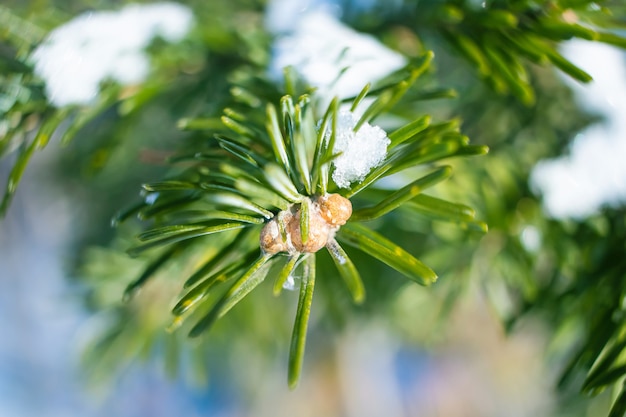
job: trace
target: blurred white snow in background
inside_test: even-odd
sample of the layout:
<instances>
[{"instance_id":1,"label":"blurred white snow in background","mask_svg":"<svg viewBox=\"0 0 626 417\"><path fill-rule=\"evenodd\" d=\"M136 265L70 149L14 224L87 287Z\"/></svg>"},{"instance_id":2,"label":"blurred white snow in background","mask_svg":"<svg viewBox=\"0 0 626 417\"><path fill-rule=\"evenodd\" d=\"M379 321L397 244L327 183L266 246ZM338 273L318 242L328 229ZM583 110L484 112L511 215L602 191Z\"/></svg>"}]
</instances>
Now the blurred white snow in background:
<instances>
[{"instance_id":1,"label":"blurred white snow in background","mask_svg":"<svg viewBox=\"0 0 626 417\"><path fill-rule=\"evenodd\" d=\"M606 118L605 122L591 126L577 136L571 146L570 154L556 159L539 162L532 173L531 184L543 194L545 211L551 216L557 218L581 218L592 215L605 205L612 206L623 204L626 200L626 71L624 64L624 54L617 49L603 44L580 41L571 41L563 45L563 51L566 57L589 73L594 77L594 81L588 85L582 85L574 82L565 77L575 90L581 105L592 113L598 113Z\"/></svg>"},{"instance_id":2,"label":"blurred white snow in background","mask_svg":"<svg viewBox=\"0 0 626 417\"><path fill-rule=\"evenodd\" d=\"M187 34L193 21L192 11L185 6L175 3L155 3L146 5L132 4L128 5L118 11L101 11L82 14L52 31L42 45L35 50L32 57L35 67L35 73L45 81L48 98L56 106L76 104L90 104L98 94L100 83L108 79L114 80L124 85L128 85L142 82L148 75L150 68L149 60L144 50L155 37L159 36L169 42L179 41Z\"/></svg>"},{"instance_id":3,"label":"blurred white snow in background","mask_svg":"<svg viewBox=\"0 0 626 417\"><path fill-rule=\"evenodd\" d=\"M328 102L335 96L342 98L356 96L367 83L375 81L406 65L407 61L402 55L388 48L372 36L358 32L343 24L331 13L334 8L323 2L314 6L309 6L309 2L298 0L293 3L282 1L273 1L266 20L269 31L279 35L275 43L270 70L271 77L277 80L282 80L284 66L292 66L311 85L318 88L318 94Z\"/></svg>"}]
</instances>

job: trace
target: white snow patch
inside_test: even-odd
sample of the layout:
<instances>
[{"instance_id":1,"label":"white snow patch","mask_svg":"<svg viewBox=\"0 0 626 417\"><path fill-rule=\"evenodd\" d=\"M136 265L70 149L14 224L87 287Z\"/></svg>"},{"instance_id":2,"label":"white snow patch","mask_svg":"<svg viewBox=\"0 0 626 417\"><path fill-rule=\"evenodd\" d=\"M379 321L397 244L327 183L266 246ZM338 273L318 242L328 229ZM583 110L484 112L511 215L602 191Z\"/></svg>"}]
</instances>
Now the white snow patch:
<instances>
[{"instance_id":1,"label":"white snow patch","mask_svg":"<svg viewBox=\"0 0 626 417\"><path fill-rule=\"evenodd\" d=\"M583 218L594 214L602 205L617 206L626 203L626 120L624 110L626 106L626 69L624 63L624 53L610 46L582 41L573 41L565 43L563 51L566 57L592 75L595 80L586 87L568 80L575 90L582 105L595 112L599 112L607 118L605 123L591 126L575 138L568 156L539 162L532 172L531 184L544 195L544 209L554 218Z\"/></svg>"},{"instance_id":2,"label":"white snow patch","mask_svg":"<svg viewBox=\"0 0 626 417\"><path fill-rule=\"evenodd\" d=\"M341 110L338 114L336 138L333 150L333 154L342 153L332 163L333 167L332 180L341 188L348 188L352 182L361 182L371 170L381 164L387 155L387 147L391 142L384 130L377 126L373 126L365 122L356 133L353 129L360 118L348 110ZM331 133L329 128L325 133L327 140Z\"/></svg>"},{"instance_id":3,"label":"white snow patch","mask_svg":"<svg viewBox=\"0 0 626 417\"><path fill-rule=\"evenodd\" d=\"M297 16L290 16L298 23L291 25L293 31L278 38L274 46L274 51L270 69L271 76L277 80L282 80L284 66L293 66L308 83L317 88L320 96L329 101L335 96L342 98L356 96L367 83L375 81L406 65L406 59L400 54L386 47L375 38L355 31L342 23L326 11L320 10L309 11L305 6L303 13ZM286 27L275 22L274 24L284 31Z\"/></svg>"},{"instance_id":4,"label":"white snow patch","mask_svg":"<svg viewBox=\"0 0 626 417\"><path fill-rule=\"evenodd\" d=\"M193 19L192 11L184 5L166 2L145 5L131 4L117 11L103 11L86 13L77 17L52 31L47 38L34 52L32 56L35 66L35 73L45 81L48 98L56 106L91 103L98 94L100 83L108 78L125 85L139 83L145 79L149 71L149 62L144 50L157 35L169 42L180 41L190 29Z\"/></svg>"}]
</instances>

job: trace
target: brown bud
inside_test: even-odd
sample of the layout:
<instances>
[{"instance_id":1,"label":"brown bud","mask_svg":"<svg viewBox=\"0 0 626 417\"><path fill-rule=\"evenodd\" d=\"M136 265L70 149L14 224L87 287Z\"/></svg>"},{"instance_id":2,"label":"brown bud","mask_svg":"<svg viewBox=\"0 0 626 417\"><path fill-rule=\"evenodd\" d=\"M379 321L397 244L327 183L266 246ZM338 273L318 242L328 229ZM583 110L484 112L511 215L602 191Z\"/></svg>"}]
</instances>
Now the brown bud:
<instances>
[{"instance_id":1,"label":"brown bud","mask_svg":"<svg viewBox=\"0 0 626 417\"><path fill-rule=\"evenodd\" d=\"M327 194L320 197L317 201L320 214L327 223L332 227L336 227L344 225L350 217L352 213L352 204L349 200L338 194Z\"/></svg>"},{"instance_id":2,"label":"brown bud","mask_svg":"<svg viewBox=\"0 0 626 417\"><path fill-rule=\"evenodd\" d=\"M301 211L298 209L292 217L287 225L287 230L294 248L299 252L308 253L313 253L318 251L326 245L331 230L329 226L316 210L312 209L309 214L308 235L306 242L303 244L301 233L300 223Z\"/></svg>"},{"instance_id":3,"label":"brown bud","mask_svg":"<svg viewBox=\"0 0 626 417\"><path fill-rule=\"evenodd\" d=\"M312 202L307 198L300 204L294 204L270 220L263 228L260 235L260 247L266 254L274 254L282 252L314 253L325 247L329 240L333 238L335 232L340 226L345 224L352 214L352 206L350 201L338 194L327 194ZM308 234L303 242L301 230L301 215L302 211L301 204L309 204Z\"/></svg>"},{"instance_id":4,"label":"brown bud","mask_svg":"<svg viewBox=\"0 0 626 417\"><path fill-rule=\"evenodd\" d=\"M275 254L281 252L288 251L288 244L283 240L277 218L275 217L265 224L261 231L260 238L260 246L263 251L268 254Z\"/></svg>"}]
</instances>

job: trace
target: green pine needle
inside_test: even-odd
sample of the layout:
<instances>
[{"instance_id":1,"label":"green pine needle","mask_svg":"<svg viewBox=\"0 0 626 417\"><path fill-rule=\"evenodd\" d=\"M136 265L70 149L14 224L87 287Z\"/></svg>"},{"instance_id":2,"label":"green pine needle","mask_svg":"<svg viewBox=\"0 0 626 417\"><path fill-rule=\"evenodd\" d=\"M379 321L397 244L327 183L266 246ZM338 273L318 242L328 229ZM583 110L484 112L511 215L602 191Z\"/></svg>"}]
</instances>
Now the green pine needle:
<instances>
[{"instance_id":1,"label":"green pine needle","mask_svg":"<svg viewBox=\"0 0 626 417\"><path fill-rule=\"evenodd\" d=\"M349 290L355 303L362 303L365 298L365 289L360 275L355 266L341 246L340 246L334 239L328 242L327 247L336 267Z\"/></svg>"},{"instance_id":2,"label":"green pine needle","mask_svg":"<svg viewBox=\"0 0 626 417\"><path fill-rule=\"evenodd\" d=\"M378 233L362 225L356 224L349 224L342 228L338 236L340 240L352 246L361 250L391 267L421 285L430 285L437 280L437 276L435 272L413 256Z\"/></svg>"},{"instance_id":3,"label":"green pine needle","mask_svg":"<svg viewBox=\"0 0 626 417\"><path fill-rule=\"evenodd\" d=\"M304 355L309 317L311 308L315 283L315 255L311 254L306 257L304 261L304 270L300 288L298 303L290 346L288 373L288 383L290 390L296 387L300 377Z\"/></svg>"},{"instance_id":4,"label":"green pine needle","mask_svg":"<svg viewBox=\"0 0 626 417\"><path fill-rule=\"evenodd\" d=\"M189 333L190 338L197 337L210 328L217 319L225 314L259 284L263 281L266 276L267 271L264 267L271 257L266 255L261 255L240 278L236 280L226 293L219 299L207 315L206 315L195 324Z\"/></svg>"}]
</instances>

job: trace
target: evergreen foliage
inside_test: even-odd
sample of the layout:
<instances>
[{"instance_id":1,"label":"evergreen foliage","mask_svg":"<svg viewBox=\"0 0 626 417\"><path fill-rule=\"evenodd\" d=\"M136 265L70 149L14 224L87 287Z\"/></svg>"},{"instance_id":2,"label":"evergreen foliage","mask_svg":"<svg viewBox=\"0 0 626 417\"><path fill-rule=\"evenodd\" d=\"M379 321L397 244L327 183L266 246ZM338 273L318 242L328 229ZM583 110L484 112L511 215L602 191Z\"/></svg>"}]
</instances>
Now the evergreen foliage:
<instances>
[{"instance_id":1,"label":"evergreen foliage","mask_svg":"<svg viewBox=\"0 0 626 417\"><path fill-rule=\"evenodd\" d=\"M435 273L420 261L385 237L366 227L351 224L376 219L407 203L420 214L426 211L438 217L486 232L486 225L475 220L472 209L421 193L452 175L450 167L427 168L430 164L450 157L486 154L486 147L469 145L467 139L446 123L431 126L421 117L392 131L388 156L362 180L345 191L337 189L329 177L334 159L333 144L337 135L338 100L332 101L323 117L315 114L314 96L303 94L296 101L291 94L281 97L279 113L274 105L255 95L252 87L239 85L236 91L247 90L247 99L263 104L252 106L241 102L236 110L228 107L221 119L224 128L207 132L207 149L172 158L184 167L180 173L155 183L144 184L146 199L119 217L124 218L135 212L144 220L152 221L152 228L138 236L140 243L128 250L133 255L167 245L125 291L130 297L171 258L188 244L188 240L216 233L237 231L231 240L215 240L210 244L217 252L205 261L183 284L188 290L172 309L177 327L191 315L195 323L189 331L190 336L197 337L264 280L273 262L282 264L276 274L275 292L279 292L284 281L292 274L302 275L300 299L293 332L289 383L294 386L300 373L306 328L315 278L315 253L321 245L326 247L356 303L364 299L364 288L358 269L334 238L334 231L319 245L310 249L307 240L315 239L321 226L313 217L317 212L316 204L332 192L351 198L356 209L346 225L339 228L336 238L369 254L422 285L430 285L436 278ZM355 131L398 102L430 61L429 54L420 65L401 70L409 76L400 82L374 89L378 94L354 127ZM261 252L258 246L258 233L248 233L248 229L277 219L277 233L289 234L291 223L287 225L280 219L283 214L297 216L297 235L289 236L296 248L275 249L263 245L265 236L261 231ZM380 199L380 191L369 189L378 179L424 164L427 172L401 189L384 191L387 197ZM224 281L229 288L206 308L207 298L217 292ZM355 110L369 89L368 85L350 106ZM193 125L203 125L198 119L187 122ZM296 85L289 74L286 85ZM322 122L316 130L316 119ZM276 252L287 252L286 258ZM318 209L323 216L326 209Z\"/></svg>"},{"instance_id":2,"label":"evergreen foliage","mask_svg":"<svg viewBox=\"0 0 626 417\"><path fill-rule=\"evenodd\" d=\"M381 281L376 275L403 275L422 285L433 283L436 269L449 307L473 280L479 282L509 331L527 315L538 314L569 347L559 386L593 396L610 387L617 392L609 416L626 414L623 313L626 290L623 255L626 234L624 209L606 209L589 219L564 221L546 219L527 179L537 160L561 154L576 133L597 118L581 112L554 70L585 83L592 78L558 53L562 41L577 38L625 48L626 11L622 2L581 0L495 0L482 3L467 0L379 2L366 12L345 1L346 19L354 28L371 33L412 59L406 68L371 86L356 97L336 99L320 111L320 97L293 72L287 71L283 87L266 77L272 38L263 28L263 1L188 2L200 23L182 43L171 46L156 39L150 48L153 70L146 83L128 88L106 82L95 104L55 108L46 96L42 81L35 76L30 55L48 31L91 3L72 2L70 7L43 1L57 12L48 15L16 3L0 7L0 155L11 167L0 211L5 214L31 157L54 139L66 146L59 180L80 179L87 195L110 194L110 200L89 206L94 225L81 236L91 247L83 253L76 271L90 288L86 304L95 311L106 311L106 330L85 352L85 364L104 374L140 356L162 356L169 373L177 374L185 350L193 358L192 373L206 373L207 349L227 351L231 337L242 337L237 330L220 334L217 328L254 328L257 344L274 349L274 340L287 341L290 330L281 324L281 312L289 309L289 297L246 296L267 277L275 278L270 290L278 294L293 274L300 278L289 356L289 385L294 386L299 378L314 287L335 321L347 314L366 314L391 301L401 280ZM385 125L391 142L385 162L347 189L338 188L332 181L333 146L340 106L358 107L366 109L357 126L369 121ZM311 203L331 192L350 199L355 211L326 246L327 252L270 253L259 248L259 233L280 211L297 210L303 245L309 237ZM380 188L377 180L401 172L415 179L395 188ZM525 247L520 237L525 227L538 229L542 239L539 249ZM465 157L486 153L487 146L470 145L454 116L462 119L464 133L492 148L490 155L477 159ZM367 292L369 297L363 308L346 307L347 294L359 303ZM103 221L121 206L128 206L114 217L115 233ZM126 205L142 183L141 198L132 206ZM421 192L450 177L453 168L457 175L425 194ZM344 282L348 290L335 286L335 276ZM443 229L442 220L457 227ZM157 163L136 165L138 159Z\"/></svg>"}]
</instances>

